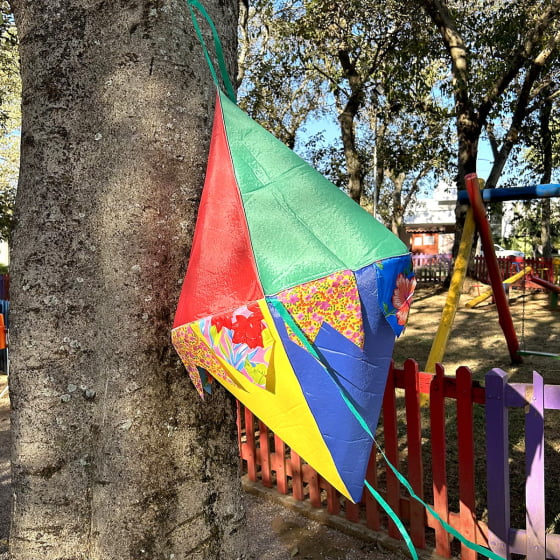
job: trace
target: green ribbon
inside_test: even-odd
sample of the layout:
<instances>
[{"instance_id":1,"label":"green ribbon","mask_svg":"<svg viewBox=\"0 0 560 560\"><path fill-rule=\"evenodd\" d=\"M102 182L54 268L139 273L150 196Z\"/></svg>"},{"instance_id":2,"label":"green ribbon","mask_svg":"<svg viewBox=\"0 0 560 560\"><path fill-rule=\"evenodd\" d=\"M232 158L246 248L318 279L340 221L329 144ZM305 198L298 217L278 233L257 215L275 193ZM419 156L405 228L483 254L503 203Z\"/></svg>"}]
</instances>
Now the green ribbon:
<instances>
[{"instance_id":1,"label":"green ribbon","mask_svg":"<svg viewBox=\"0 0 560 560\"><path fill-rule=\"evenodd\" d=\"M205 41L196 17L195 9L202 15L207 22L211 30L214 43L214 49L222 81L225 87L226 93L231 100L236 104L236 94L228 73L219 36L215 26L210 16L202 4L196 0L186 0L191 14L194 28L202 48L214 82L219 89L220 87L219 80Z\"/></svg>"},{"instance_id":2,"label":"green ribbon","mask_svg":"<svg viewBox=\"0 0 560 560\"><path fill-rule=\"evenodd\" d=\"M356 419L371 438L387 464L398 480L406 489L411 497L423 505L434 518L441 523L444 529L455 537L469 548L492 560L504 560L503 557L488 549L469 540L445 521L441 517L434 509L417 495L408 481L389 460L371 432L365 420L352 402L352 400L329 367L324 363L319 354L292 317L281 301L275 298L268 298L268 300L284 321L291 329L310 354L314 356L336 384L344 401ZM403 538L414 560L419 559L409 534L397 514L367 480L364 481L365 486L386 512L397 527Z\"/></svg>"},{"instance_id":3,"label":"green ribbon","mask_svg":"<svg viewBox=\"0 0 560 560\"><path fill-rule=\"evenodd\" d=\"M414 491L408 480L404 477L388 459L378 442L374 438L374 442L378 450L391 470L399 481L406 489L409 493L411 497L423 505L436 520L439 521L446 531L450 533L469 548L484 556L493 560L504 560L503 557L488 549L471 541L465 537L458 531L442 519L440 515L428 504L421 499Z\"/></svg>"},{"instance_id":4,"label":"green ribbon","mask_svg":"<svg viewBox=\"0 0 560 560\"><path fill-rule=\"evenodd\" d=\"M418 560L418 556L415 548L410 536L399 517L376 489L366 480L363 481L365 485L374 498L379 503L394 522L406 543L413 559L414 560Z\"/></svg>"}]
</instances>

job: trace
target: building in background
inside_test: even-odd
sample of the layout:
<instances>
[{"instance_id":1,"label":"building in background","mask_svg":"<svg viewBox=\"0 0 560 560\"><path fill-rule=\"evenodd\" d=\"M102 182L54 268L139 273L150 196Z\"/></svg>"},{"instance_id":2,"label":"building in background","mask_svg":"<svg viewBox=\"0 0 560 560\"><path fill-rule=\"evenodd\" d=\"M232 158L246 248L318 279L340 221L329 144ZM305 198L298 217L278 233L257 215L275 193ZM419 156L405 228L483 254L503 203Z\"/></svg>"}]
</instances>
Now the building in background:
<instances>
[{"instance_id":1,"label":"building in background","mask_svg":"<svg viewBox=\"0 0 560 560\"><path fill-rule=\"evenodd\" d=\"M454 239L455 225L455 209L457 198L457 190L455 186L441 181L433 191L433 197L429 199L419 199L414 206L414 210L405 216L405 229L410 238L410 248L413 253L430 254L451 254Z\"/></svg>"}]
</instances>

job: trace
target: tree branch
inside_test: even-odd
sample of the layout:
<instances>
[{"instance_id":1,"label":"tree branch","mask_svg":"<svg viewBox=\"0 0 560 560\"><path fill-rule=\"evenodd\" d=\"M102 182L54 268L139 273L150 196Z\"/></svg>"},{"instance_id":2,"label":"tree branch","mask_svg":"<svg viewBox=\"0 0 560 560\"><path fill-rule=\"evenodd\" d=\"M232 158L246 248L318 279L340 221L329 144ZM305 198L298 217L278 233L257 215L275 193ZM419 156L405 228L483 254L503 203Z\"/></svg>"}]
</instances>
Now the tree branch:
<instances>
[{"instance_id":1,"label":"tree branch","mask_svg":"<svg viewBox=\"0 0 560 560\"><path fill-rule=\"evenodd\" d=\"M496 101L504 92L523 66L528 63L537 44L541 42L544 34L551 22L560 12L560 0L556 0L543 13L538 19L533 29L529 34L522 48L513 58L509 66L490 89L489 92L482 101L478 109L481 120L485 122L489 113ZM556 48L558 44L560 34L557 33L545 48L541 50L533 60L533 64L544 65L544 61L549 59L550 55Z\"/></svg>"}]
</instances>

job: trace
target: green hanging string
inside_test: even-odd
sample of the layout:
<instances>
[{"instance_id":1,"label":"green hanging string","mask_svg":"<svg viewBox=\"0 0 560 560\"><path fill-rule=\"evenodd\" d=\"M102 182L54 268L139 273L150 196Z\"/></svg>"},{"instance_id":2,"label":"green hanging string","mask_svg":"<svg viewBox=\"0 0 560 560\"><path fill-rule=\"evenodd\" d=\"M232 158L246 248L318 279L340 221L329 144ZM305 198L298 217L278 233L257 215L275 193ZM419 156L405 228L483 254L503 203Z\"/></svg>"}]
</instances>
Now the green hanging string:
<instances>
[{"instance_id":1,"label":"green hanging string","mask_svg":"<svg viewBox=\"0 0 560 560\"><path fill-rule=\"evenodd\" d=\"M363 482L376 501L380 504L396 525L404 540L412 556L413 560L418 560L418 556L415 548L410 536L399 517L376 489L366 480Z\"/></svg>"},{"instance_id":2,"label":"green hanging string","mask_svg":"<svg viewBox=\"0 0 560 560\"><path fill-rule=\"evenodd\" d=\"M236 94L230 79L225 62L221 42L215 26L210 16L202 4L196 0L186 0L191 14L194 28L202 48L214 82L219 89L220 87L219 80L205 41L196 17L195 8L202 15L207 22L211 30L214 43L214 49L222 81L228 97L236 104Z\"/></svg>"},{"instance_id":3,"label":"green hanging string","mask_svg":"<svg viewBox=\"0 0 560 560\"><path fill-rule=\"evenodd\" d=\"M438 520L446 530L468 547L491 560L505 560L500 556L488 549L470 541L447 523L426 503L416 494L410 484L390 462L374 437L366 422L354 405L351 398L330 369L323 361L283 304L277 298L271 298L267 300L273 305L286 324L288 325L304 346L319 362L337 386L344 401L365 432L371 437L387 464L399 481L407 490L412 498L416 500L426 508L434 518ZM236 95L228 73L219 36L211 18L203 6L198 0L186 0L191 14L194 28L201 45L214 82L219 89L220 85L216 71L196 17L195 8L204 17L210 27L213 37L215 54L220 72L221 78L229 98L236 104ZM397 515L379 493L366 479L364 483L367 489L389 515L401 533L414 560L419 559L408 532Z\"/></svg>"},{"instance_id":4,"label":"green hanging string","mask_svg":"<svg viewBox=\"0 0 560 560\"><path fill-rule=\"evenodd\" d=\"M492 560L504 560L503 557L488 549L469 540L445 521L441 517L434 509L417 495L408 481L389 460L369 429L366 422L354 405L351 398L328 366L323 363L319 354L310 343L289 312L277 298L268 298L268 300L304 346L319 362L337 386L344 401L356 419L371 438L387 464L396 477L408 492L411 497L423 505L436 520L440 522L444 529L455 537L469 548ZM389 505L367 480L363 481L368 490L383 508L395 524L403 537L414 560L418 558L415 548L409 535L398 516Z\"/></svg>"}]
</instances>

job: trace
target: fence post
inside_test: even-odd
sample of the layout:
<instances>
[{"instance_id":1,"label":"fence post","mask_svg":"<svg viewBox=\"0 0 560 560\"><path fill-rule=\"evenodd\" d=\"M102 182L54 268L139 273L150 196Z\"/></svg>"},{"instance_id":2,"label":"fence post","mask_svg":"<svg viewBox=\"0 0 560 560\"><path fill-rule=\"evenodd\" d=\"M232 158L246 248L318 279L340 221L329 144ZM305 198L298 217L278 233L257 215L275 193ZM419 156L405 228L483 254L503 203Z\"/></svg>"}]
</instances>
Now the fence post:
<instances>
[{"instance_id":1,"label":"fence post","mask_svg":"<svg viewBox=\"0 0 560 560\"><path fill-rule=\"evenodd\" d=\"M394 367L392 363L389 371L384 395L382 408L383 414L383 427L385 454L390 462L394 465L397 470L400 470L399 461L398 436L396 406ZM393 472L387 468L386 473L387 495L387 501L393 510L400 514L400 488L399 483ZM388 534L393 538L398 539L402 538L398 529L393 520L388 520Z\"/></svg>"},{"instance_id":2,"label":"fence post","mask_svg":"<svg viewBox=\"0 0 560 560\"><path fill-rule=\"evenodd\" d=\"M304 500L303 475L302 462L300 457L292 448L290 451L290 461L292 477L292 494L295 499L300 501Z\"/></svg>"},{"instance_id":3,"label":"fence post","mask_svg":"<svg viewBox=\"0 0 560 560\"><path fill-rule=\"evenodd\" d=\"M510 507L508 449L508 412L505 400L508 375L500 369L494 369L487 373L485 378L486 394L486 446L487 468L487 489L489 545L492 550L506 559L510 559L509 531L510 527Z\"/></svg>"},{"instance_id":4,"label":"fence post","mask_svg":"<svg viewBox=\"0 0 560 560\"><path fill-rule=\"evenodd\" d=\"M473 413L472 390L472 373L467 367L461 366L456 373L457 403L457 420L459 471L459 484L460 504L459 509L461 533L471 541L476 542L476 534L474 452ZM461 548L461 559L466 560L476 560L477 553L462 543Z\"/></svg>"},{"instance_id":5,"label":"fence post","mask_svg":"<svg viewBox=\"0 0 560 560\"><path fill-rule=\"evenodd\" d=\"M449 523L448 508L447 479L446 464L445 404L444 385L444 368L439 362L436 366L436 372L430 384L430 412L433 486L434 509L445 521ZM447 558L451 557L451 552L448 532L438 522L435 528L436 553Z\"/></svg>"},{"instance_id":6,"label":"fence post","mask_svg":"<svg viewBox=\"0 0 560 560\"><path fill-rule=\"evenodd\" d=\"M418 496L423 499L423 471L421 430L419 376L418 365L413 359L407 359L404 365L405 373L405 398L408 450L408 468L409 482ZM418 502L410 500L410 534L415 545L421 548L425 548L425 514L424 507Z\"/></svg>"},{"instance_id":7,"label":"fence post","mask_svg":"<svg viewBox=\"0 0 560 560\"><path fill-rule=\"evenodd\" d=\"M267 426L260 420L258 421L259 429L259 436L260 456L261 472L262 484L266 487L272 487L272 478L270 457L269 434Z\"/></svg>"},{"instance_id":8,"label":"fence post","mask_svg":"<svg viewBox=\"0 0 560 560\"><path fill-rule=\"evenodd\" d=\"M546 534L545 511L543 504L545 504L544 452L545 448L544 431L544 382L542 376L536 372L533 372L533 386L528 385L526 390L525 427L526 495L525 499L526 505L526 554L527 560L544 560L546 556Z\"/></svg>"},{"instance_id":9,"label":"fence post","mask_svg":"<svg viewBox=\"0 0 560 560\"><path fill-rule=\"evenodd\" d=\"M244 407L245 424L246 446L247 452L246 456L247 464L247 472L249 480L255 482L257 479L256 452L255 439L254 416L248 408Z\"/></svg>"},{"instance_id":10,"label":"fence post","mask_svg":"<svg viewBox=\"0 0 560 560\"><path fill-rule=\"evenodd\" d=\"M377 506L377 502L370 492L366 490L364 494L363 502L365 503L366 511L366 523L367 527L376 531L379 531L380 527L380 520L379 511ZM377 454L375 445L374 445L370 456L366 473L366 480L376 489L378 489L377 470Z\"/></svg>"},{"instance_id":11,"label":"fence post","mask_svg":"<svg viewBox=\"0 0 560 560\"><path fill-rule=\"evenodd\" d=\"M276 487L280 494L287 494L288 490L288 485L286 471L286 464L285 451L286 447L284 442L274 433L274 450L272 470L276 472Z\"/></svg>"}]
</instances>

